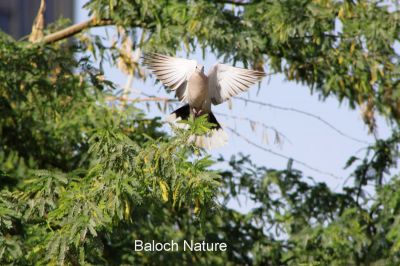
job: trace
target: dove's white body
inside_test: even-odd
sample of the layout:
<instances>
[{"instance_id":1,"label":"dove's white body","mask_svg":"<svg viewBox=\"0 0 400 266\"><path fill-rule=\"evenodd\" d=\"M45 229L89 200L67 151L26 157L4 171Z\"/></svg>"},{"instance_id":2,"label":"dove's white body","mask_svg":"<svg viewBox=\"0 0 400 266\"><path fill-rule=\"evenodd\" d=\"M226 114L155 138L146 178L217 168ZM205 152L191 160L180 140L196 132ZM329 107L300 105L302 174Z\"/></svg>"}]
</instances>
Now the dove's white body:
<instances>
[{"instance_id":1,"label":"dove's white body","mask_svg":"<svg viewBox=\"0 0 400 266\"><path fill-rule=\"evenodd\" d=\"M187 82L187 101L191 109L191 113L195 114L195 116L205 114L211 112L211 102L209 98L209 94L208 79L204 73L195 71L190 77Z\"/></svg>"},{"instance_id":2,"label":"dove's white body","mask_svg":"<svg viewBox=\"0 0 400 266\"><path fill-rule=\"evenodd\" d=\"M217 105L246 90L262 78L266 73L257 71L239 68L217 63L206 76L204 73L204 67L195 61L181 58L176 58L159 54L151 54L145 57L145 62L161 82L175 92L179 100L188 104L176 110L169 116L168 121L176 122L176 120L187 119L190 114L196 117L207 114L208 116L208 121L216 125L211 132L204 136L193 136L192 141L203 147L211 148L223 145L227 141L227 136L211 111L211 104Z\"/></svg>"}]
</instances>

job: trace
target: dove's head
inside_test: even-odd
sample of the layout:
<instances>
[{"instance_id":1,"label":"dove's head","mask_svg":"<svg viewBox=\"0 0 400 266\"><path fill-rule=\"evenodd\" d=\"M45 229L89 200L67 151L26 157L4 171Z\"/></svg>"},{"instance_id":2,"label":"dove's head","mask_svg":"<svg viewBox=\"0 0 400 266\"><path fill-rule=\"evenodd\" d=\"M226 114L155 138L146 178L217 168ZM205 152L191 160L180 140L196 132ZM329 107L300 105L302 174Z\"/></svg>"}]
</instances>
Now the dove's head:
<instances>
[{"instance_id":1,"label":"dove's head","mask_svg":"<svg viewBox=\"0 0 400 266\"><path fill-rule=\"evenodd\" d=\"M204 66L199 64L197 64L196 67L196 72L203 73L204 73Z\"/></svg>"}]
</instances>

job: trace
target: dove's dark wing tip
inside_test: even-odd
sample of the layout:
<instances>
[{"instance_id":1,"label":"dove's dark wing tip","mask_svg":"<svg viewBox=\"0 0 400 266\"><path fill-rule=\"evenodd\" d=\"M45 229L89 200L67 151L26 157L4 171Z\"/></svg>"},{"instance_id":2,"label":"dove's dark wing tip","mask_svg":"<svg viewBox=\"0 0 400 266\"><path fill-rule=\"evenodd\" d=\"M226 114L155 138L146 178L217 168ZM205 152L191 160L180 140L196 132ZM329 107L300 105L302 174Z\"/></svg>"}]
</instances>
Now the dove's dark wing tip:
<instances>
[{"instance_id":1,"label":"dove's dark wing tip","mask_svg":"<svg viewBox=\"0 0 400 266\"><path fill-rule=\"evenodd\" d=\"M264 77L268 75L266 73L261 71L253 70L256 76L260 77Z\"/></svg>"},{"instance_id":2,"label":"dove's dark wing tip","mask_svg":"<svg viewBox=\"0 0 400 266\"><path fill-rule=\"evenodd\" d=\"M148 53L144 53L141 58L145 61L153 60L162 59L170 58L170 56L168 56L154 52L146 52Z\"/></svg>"},{"instance_id":3,"label":"dove's dark wing tip","mask_svg":"<svg viewBox=\"0 0 400 266\"><path fill-rule=\"evenodd\" d=\"M148 52L150 53L144 53L141 58L142 58L142 59L144 63L148 63L148 62L153 60L157 58L158 54L153 52Z\"/></svg>"}]
</instances>

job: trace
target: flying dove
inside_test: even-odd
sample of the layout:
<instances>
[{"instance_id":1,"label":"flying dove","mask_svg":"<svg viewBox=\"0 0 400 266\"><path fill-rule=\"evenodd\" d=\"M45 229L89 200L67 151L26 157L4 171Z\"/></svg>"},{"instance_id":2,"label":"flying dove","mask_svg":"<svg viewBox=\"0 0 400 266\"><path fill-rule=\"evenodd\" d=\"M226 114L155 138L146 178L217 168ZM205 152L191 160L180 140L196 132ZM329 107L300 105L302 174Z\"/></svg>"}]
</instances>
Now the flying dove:
<instances>
[{"instance_id":1,"label":"flying dove","mask_svg":"<svg viewBox=\"0 0 400 266\"><path fill-rule=\"evenodd\" d=\"M227 143L227 135L219 124L211 110L211 104L216 105L220 104L234 96L249 89L254 84L265 76L264 72L240 68L218 63L215 64L206 76L204 72L204 66L199 64L194 60L172 57L155 53L144 55L144 63L164 85L175 91L176 97L182 102L187 103L173 112L167 119L167 121L178 126L188 126L183 124L177 124L178 121L187 119L191 116L197 117L207 114L209 122L215 125L208 134L200 136L191 136L189 140L195 142L198 146L210 149L222 146Z\"/></svg>"}]
</instances>

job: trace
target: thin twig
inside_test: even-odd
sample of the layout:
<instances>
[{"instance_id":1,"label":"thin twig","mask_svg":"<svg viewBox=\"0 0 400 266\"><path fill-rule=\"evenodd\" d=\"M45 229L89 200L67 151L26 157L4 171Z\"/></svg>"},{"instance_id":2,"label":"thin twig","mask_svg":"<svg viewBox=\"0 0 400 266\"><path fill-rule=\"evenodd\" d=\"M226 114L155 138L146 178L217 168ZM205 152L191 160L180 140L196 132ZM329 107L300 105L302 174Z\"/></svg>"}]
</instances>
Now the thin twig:
<instances>
[{"instance_id":1,"label":"thin twig","mask_svg":"<svg viewBox=\"0 0 400 266\"><path fill-rule=\"evenodd\" d=\"M332 177L336 179L341 179L339 180L343 179L329 172L324 171L314 167L306 163L299 160L295 159L292 158L264 147L252 141L235 130L229 127L225 127L235 135L241 138L251 145L259 149L274 155L278 157L293 161L294 162L299 164L315 172Z\"/></svg>"},{"instance_id":2,"label":"thin twig","mask_svg":"<svg viewBox=\"0 0 400 266\"><path fill-rule=\"evenodd\" d=\"M236 99L251 103L257 104L262 106L266 106L272 108L280 110L293 112L301 114L315 119L318 120L336 132L340 135L356 142L369 145L370 143L366 141L358 139L347 134L337 128L319 116L316 115L296 108L279 106L274 104L254 100L246 99L242 97L233 97Z\"/></svg>"},{"instance_id":3,"label":"thin twig","mask_svg":"<svg viewBox=\"0 0 400 266\"><path fill-rule=\"evenodd\" d=\"M239 97L233 97L236 99L242 100L246 102L249 102L285 111L289 111L299 113L313 118L318 120L326 125L332 129L339 134L347 138L357 142L370 145L370 143L353 137L343 132L325 120L318 116L311 113L294 108L284 107L272 104L243 98ZM165 97L157 97L149 95L150 94L140 93L143 95L148 97L146 98L136 98L134 99L122 97L115 97L111 100L129 101L134 102L147 102L156 101L167 102L174 103L172 102L178 103L179 100ZM273 130L283 137L291 143L290 139L282 133L273 127L268 126L264 123L258 121L252 120L248 118L225 114L216 112L215 114L236 119L244 120L253 123L261 124L265 128L269 128Z\"/></svg>"},{"instance_id":4,"label":"thin twig","mask_svg":"<svg viewBox=\"0 0 400 266\"><path fill-rule=\"evenodd\" d=\"M318 120L329 127L342 136L359 143L366 144L371 144L367 142L353 137L343 132L319 116L313 114L299 109L289 107L285 107L259 101L247 99L240 97L235 97L233 98L248 102L258 104L263 106L267 106L272 108L285 111L289 111L299 113L303 115L311 117ZM140 93L149 98L141 98L133 99L123 98L119 97L118 100L143 102L150 101L176 102L178 102L178 100L170 98L162 97L154 97L144 93ZM246 120L250 122L254 122L247 118L242 117L238 117L230 116L233 118L239 119ZM275 129L263 124L264 127L273 129L275 131L281 133ZM218 115L227 116L229 115L220 113ZM290 141L285 135L281 134L286 139Z\"/></svg>"},{"instance_id":5,"label":"thin twig","mask_svg":"<svg viewBox=\"0 0 400 266\"><path fill-rule=\"evenodd\" d=\"M270 129L290 143L291 143L290 139L284 134L275 128L276 127L269 126L264 123L260 121L253 120L246 117L241 117L233 115L225 114L226 113L212 112L215 114L219 116L222 116L230 118L236 120L240 120L247 121L251 123L260 125L264 128L266 129Z\"/></svg>"},{"instance_id":6,"label":"thin twig","mask_svg":"<svg viewBox=\"0 0 400 266\"><path fill-rule=\"evenodd\" d=\"M298 109L279 106L268 103L247 99L239 97L235 97L235 99L243 100L244 101L258 104L281 110L295 112L311 117L320 121L335 131L339 134L354 141L365 144L371 144L365 141L357 139L348 135L341 131L325 120L320 117L313 114ZM133 99L121 97L116 97L112 99L123 101L142 102L158 101L167 102L178 102L178 100L170 98L164 97L158 97L152 96L144 93L140 93L143 95L148 97L146 98L137 98ZM221 113L214 113L226 117L230 117L234 119L238 119L260 124L265 128L269 128L277 132L287 140L290 142L290 139L282 133L276 129L272 127L268 126L264 123L257 121L252 120L248 118L235 116L233 115L229 115Z\"/></svg>"}]
</instances>

